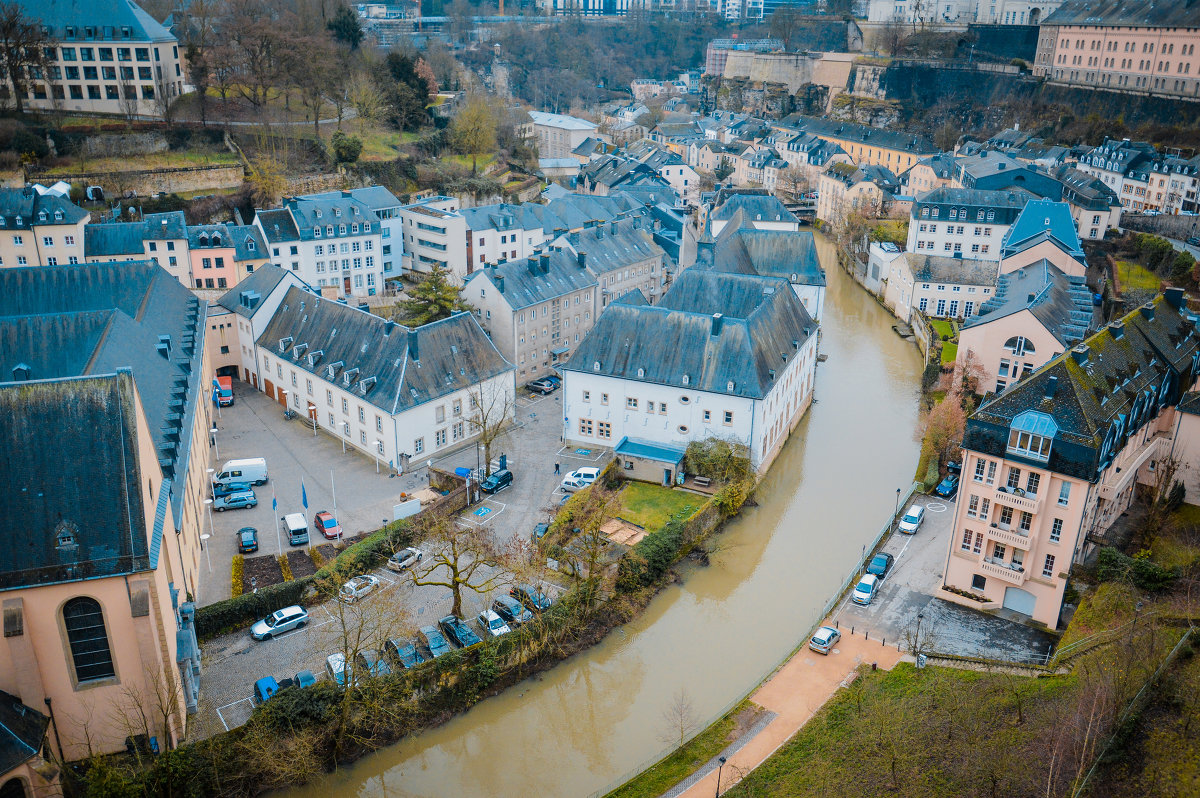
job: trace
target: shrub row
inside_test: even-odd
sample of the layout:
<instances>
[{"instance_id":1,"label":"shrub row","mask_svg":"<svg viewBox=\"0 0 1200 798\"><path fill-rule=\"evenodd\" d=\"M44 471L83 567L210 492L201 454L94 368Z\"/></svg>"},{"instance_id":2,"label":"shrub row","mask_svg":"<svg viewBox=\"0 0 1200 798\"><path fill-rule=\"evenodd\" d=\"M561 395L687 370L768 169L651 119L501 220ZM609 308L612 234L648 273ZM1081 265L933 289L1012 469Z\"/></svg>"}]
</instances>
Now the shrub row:
<instances>
[{"instance_id":1,"label":"shrub row","mask_svg":"<svg viewBox=\"0 0 1200 798\"><path fill-rule=\"evenodd\" d=\"M1130 557L1111 547L1105 547L1100 550L1097 556L1097 575L1102 582L1119 581L1128 581L1140 589L1153 592L1160 592L1169 588L1181 573L1178 568L1165 568L1151 561L1149 557L1141 554Z\"/></svg>"}]
</instances>

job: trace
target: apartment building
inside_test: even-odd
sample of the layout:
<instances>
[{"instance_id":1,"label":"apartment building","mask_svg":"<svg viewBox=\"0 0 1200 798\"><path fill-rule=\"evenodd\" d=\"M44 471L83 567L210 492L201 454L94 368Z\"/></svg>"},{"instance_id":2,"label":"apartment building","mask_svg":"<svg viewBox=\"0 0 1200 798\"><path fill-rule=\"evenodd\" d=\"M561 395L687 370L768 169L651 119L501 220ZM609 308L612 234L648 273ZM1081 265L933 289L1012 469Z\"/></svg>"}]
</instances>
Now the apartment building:
<instances>
[{"instance_id":1,"label":"apartment building","mask_svg":"<svg viewBox=\"0 0 1200 798\"><path fill-rule=\"evenodd\" d=\"M518 127L518 135L537 146L539 158L570 158L573 151L588 137L604 138L595 123L572 116L538 111L528 111L529 120Z\"/></svg>"},{"instance_id":2,"label":"apartment building","mask_svg":"<svg viewBox=\"0 0 1200 798\"><path fill-rule=\"evenodd\" d=\"M772 278L688 269L680 275L658 305L611 303L563 369L564 439L570 444L617 447L628 442L644 442L647 446L682 448L689 442L716 436L737 441L747 447L752 466L760 473L767 469L811 402L815 375L817 326L784 281ZM676 473L657 472L665 483L672 483Z\"/></svg>"},{"instance_id":3,"label":"apartment building","mask_svg":"<svg viewBox=\"0 0 1200 798\"><path fill-rule=\"evenodd\" d=\"M212 421L208 392L212 377L205 346L204 304L158 265L144 261L0 269L0 414L0 474L10 489L0 521L0 588L5 631L0 640L0 690L32 708L53 707L53 743L65 761L126 751L131 729L143 730L164 751L187 737L187 717L197 709L201 658L194 631L192 598L203 596L201 539Z\"/></svg>"},{"instance_id":4,"label":"apartment building","mask_svg":"<svg viewBox=\"0 0 1200 798\"><path fill-rule=\"evenodd\" d=\"M1086 272L1086 258L1069 203L1034 199L1025 205L1005 235L1000 248L1001 263L1000 274L1006 274L1047 259L1067 276L1083 278Z\"/></svg>"},{"instance_id":5,"label":"apartment building","mask_svg":"<svg viewBox=\"0 0 1200 798\"><path fill-rule=\"evenodd\" d=\"M952 0L935 3L925 3L918 0L868 0L868 21L881 24L898 21L913 26L965 25L969 23L981 23L999 25L1036 25L1061 5L1062 0L989 0L983 3L976 0Z\"/></svg>"},{"instance_id":6,"label":"apartment building","mask_svg":"<svg viewBox=\"0 0 1200 798\"><path fill-rule=\"evenodd\" d=\"M601 311L616 299L634 291L640 291L651 303L655 303L662 294L666 282L665 251L654 240L652 223L649 219L634 218L614 221L557 237L552 243L594 274L599 285L597 311Z\"/></svg>"},{"instance_id":7,"label":"apartment building","mask_svg":"<svg viewBox=\"0 0 1200 798\"><path fill-rule=\"evenodd\" d=\"M552 374L559 365L565 362L593 326L598 312L599 285L596 277L579 258L560 248L551 248L535 256L485 267L472 275L462 296L475 308L479 321L501 354L516 367L516 381L520 383Z\"/></svg>"},{"instance_id":8,"label":"apartment building","mask_svg":"<svg viewBox=\"0 0 1200 798\"><path fill-rule=\"evenodd\" d=\"M1051 173L1062 186L1061 199L1069 205L1080 238L1091 240L1101 240L1108 230L1119 228L1123 206L1117 193L1108 185L1098 178L1072 166L1065 164L1054 169ZM1196 193L1194 188L1184 192L1185 198L1189 195L1194 208Z\"/></svg>"},{"instance_id":9,"label":"apartment building","mask_svg":"<svg viewBox=\"0 0 1200 798\"><path fill-rule=\"evenodd\" d=\"M291 287L296 287L314 294L318 293L300 279L296 273L268 263L249 274L208 307L206 343L214 374L238 378L255 389L260 389L260 372L257 342Z\"/></svg>"},{"instance_id":10,"label":"apartment building","mask_svg":"<svg viewBox=\"0 0 1200 798\"><path fill-rule=\"evenodd\" d=\"M943 153L919 161L910 168L899 175L901 186L907 195L918 196L937 188L950 187L962 187L958 184L956 159L952 154Z\"/></svg>"},{"instance_id":11,"label":"apartment building","mask_svg":"<svg viewBox=\"0 0 1200 798\"><path fill-rule=\"evenodd\" d=\"M349 198L365 204L375 216L379 223L382 237L380 258L385 279L400 276L404 251L403 240L403 224L400 211L403 206L399 199L383 186L369 186L337 192L327 192L309 195L310 199L321 200L341 198Z\"/></svg>"},{"instance_id":12,"label":"apartment building","mask_svg":"<svg viewBox=\"0 0 1200 798\"><path fill-rule=\"evenodd\" d=\"M45 191L36 185L23 188L0 188L0 267L10 267L75 264L85 261L84 232L90 220L90 213L73 204L69 199L54 191Z\"/></svg>"},{"instance_id":13,"label":"apartment building","mask_svg":"<svg viewBox=\"0 0 1200 798\"><path fill-rule=\"evenodd\" d=\"M971 317L980 305L992 298L997 284L999 263L993 260L968 259L910 252L905 252L902 256L891 260L887 286L884 296L885 305L901 320L910 321L915 310L927 316L939 318L964 319Z\"/></svg>"},{"instance_id":14,"label":"apartment building","mask_svg":"<svg viewBox=\"0 0 1200 798\"><path fill-rule=\"evenodd\" d=\"M212 289L227 290L239 282L238 275L235 244L224 224L187 226L188 252L191 276L190 285L193 289Z\"/></svg>"},{"instance_id":15,"label":"apartment building","mask_svg":"<svg viewBox=\"0 0 1200 798\"><path fill-rule=\"evenodd\" d=\"M179 45L175 37L132 0L81 0L69 3L16 0L23 15L40 23L48 43L44 48L48 71L34 77L24 107L41 111L70 112L75 111L139 117L162 117L166 105L182 94L185 82ZM3 88L5 98L12 97L12 84L6 82Z\"/></svg>"},{"instance_id":16,"label":"apartment building","mask_svg":"<svg viewBox=\"0 0 1200 798\"><path fill-rule=\"evenodd\" d=\"M403 254L401 260L403 269L418 274L431 272L434 268L445 269L460 284L476 266L467 258L467 223L460 211L460 204L457 199L441 196L434 196L401 208L399 214L402 227Z\"/></svg>"},{"instance_id":17,"label":"apartment building","mask_svg":"<svg viewBox=\"0 0 1200 798\"><path fill-rule=\"evenodd\" d=\"M970 259L998 260L1002 242L1009 229L1027 203L1036 197L1023 189L993 191L953 188L939 188L919 196L912 205L906 249L911 252Z\"/></svg>"},{"instance_id":18,"label":"apartment building","mask_svg":"<svg viewBox=\"0 0 1200 798\"><path fill-rule=\"evenodd\" d=\"M1195 55L1197 20L1195 9L1188 3L1166 3L1153 0L1066 0L1040 26L1034 73L1055 83L1169 98L1200 98L1200 57Z\"/></svg>"},{"instance_id":19,"label":"apartment building","mask_svg":"<svg viewBox=\"0 0 1200 798\"><path fill-rule=\"evenodd\" d=\"M1090 536L1103 535L1132 502L1137 484L1150 482L1155 465L1170 454L1177 403L1197 381L1200 359L1200 334L1189 319L1182 290L1169 288L1163 295L1137 309L1057 357L998 396L989 399L968 419L964 435L962 483L954 510L954 532L949 547L943 599L981 610L1004 608L1028 616L1052 629L1058 626L1064 591L1074 564L1090 553Z\"/></svg>"},{"instance_id":20,"label":"apartment building","mask_svg":"<svg viewBox=\"0 0 1200 798\"><path fill-rule=\"evenodd\" d=\"M778 126L811 134L840 147L856 165L878 165L897 173L907 170L923 159L938 155L941 151L936 145L920 136L831 119L798 115L787 116Z\"/></svg>"},{"instance_id":21,"label":"apartment building","mask_svg":"<svg viewBox=\"0 0 1200 798\"><path fill-rule=\"evenodd\" d=\"M279 267L289 269L310 285L334 287L340 296L368 296L383 290L382 256L382 224L366 204L352 197L342 196L318 198L311 196L285 198L282 209L257 210L254 222L267 245L271 262Z\"/></svg>"},{"instance_id":22,"label":"apartment building","mask_svg":"<svg viewBox=\"0 0 1200 798\"><path fill-rule=\"evenodd\" d=\"M877 216L884 212L885 206L896 196L900 189L896 175L888 168L869 164L860 166L835 160L821 174L818 186L816 217L835 226L842 223L850 213L856 212L869 217Z\"/></svg>"},{"instance_id":23,"label":"apartment building","mask_svg":"<svg viewBox=\"0 0 1200 798\"><path fill-rule=\"evenodd\" d=\"M707 199L700 207L698 226L702 229L707 229L711 235L716 236L741 212L743 220L755 229L799 232L800 220L775 196L766 189L721 187L711 195L705 195Z\"/></svg>"},{"instance_id":24,"label":"apartment building","mask_svg":"<svg viewBox=\"0 0 1200 798\"><path fill-rule=\"evenodd\" d=\"M149 260L161 266L184 286L193 287L186 220L182 211L147 214L138 222L109 222L86 225L84 232L84 255L87 263L119 262L141 260Z\"/></svg>"}]
</instances>

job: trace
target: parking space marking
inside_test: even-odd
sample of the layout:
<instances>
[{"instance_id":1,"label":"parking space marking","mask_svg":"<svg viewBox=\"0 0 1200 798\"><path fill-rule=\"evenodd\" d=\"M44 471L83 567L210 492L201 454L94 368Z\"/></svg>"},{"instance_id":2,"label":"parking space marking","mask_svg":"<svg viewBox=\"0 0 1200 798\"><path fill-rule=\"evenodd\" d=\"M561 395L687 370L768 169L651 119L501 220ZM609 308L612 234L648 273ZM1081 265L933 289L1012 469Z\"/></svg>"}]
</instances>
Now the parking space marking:
<instances>
[{"instance_id":1,"label":"parking space marking","mask_svg":"<svg viewBox=\"0 0 1200 798\"><path fill-rule=\"evenodd\" d=\"M253 699L250 697L246 697L217 708L216 711L226 731L232 729L226 720L222 710L228 710L243 703L248 705L248 710L240 722L235 722L233 729L245 724L248 720L253 710ZM236 715L231 712L231 720L236 720Z\"/></svg>"},{"instance_id":2,"label":"parking space marking","mask_svg":"<svg viewBox=\"0 0 1200 798\"><path fill-rule=\"evenodd\" d=\"M931 502L925 505L927 511L934 513L938 513L945 512L948 508L947 504L940 502Z\"/></svg>"},{"instance_id":3,"label":"parking space marking","mask_svg":"<svg viewBox=\"0 0 1200 798\"><path fill-rule=\"evenodd\" d=\"M460 522L465 521L478 527L483 525L501 514L508 506L493 499L486 499L482 504L477 506L475 510L470 510L470 516L464 517L460 516Z\"/></svg>"},{"instance_id":4,"label":"parking space marking","mask_svg":"<svg viewBox=\"0 0 1200 798\"><path fill-rule=\"evenodd\" d=\"M591 449L579 447L564 446L559 449L558 454L561 458L569 459L583 460L589 462L597 462L603 459L606 455L606 449L602 448L596 449Z\"/></svg>"}]
</instances>

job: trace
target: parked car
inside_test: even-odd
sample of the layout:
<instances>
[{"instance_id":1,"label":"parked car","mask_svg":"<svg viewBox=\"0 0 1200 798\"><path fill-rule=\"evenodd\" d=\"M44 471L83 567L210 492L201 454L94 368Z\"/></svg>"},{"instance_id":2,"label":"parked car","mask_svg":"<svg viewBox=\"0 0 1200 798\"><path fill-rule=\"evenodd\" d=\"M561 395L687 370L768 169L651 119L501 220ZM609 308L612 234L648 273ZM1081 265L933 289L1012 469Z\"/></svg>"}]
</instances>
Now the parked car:
<instances>
[{"instance_id":1,"label":"parked car","mask_svg":"<svg viewBox=\"0 0 1200 798\"><path fill-rule=\"evenodd\" d=\"M948 474L937 486L934 492L936 496L949 499L954 497L957 491L959 482L959 477L954 474Z\"/></svg>"},{"instance_id":2,"label":"parked car","mask_svg":"<svg viewBox=\"0 0 1200 798\"><path fill-rule=\"evenodd\" d=\"M880 580L884 579L890 571L894 562L894 556L885 552L880 552L872 558L866 569L866 573L877 576Z\"/></svg>"},{"instance_id":3,"label":"parked car","mask_svg":"<svg viewBox=\"0 0 1200 798\"><path fill-rule=\"evenodd\" d=\"M481 483L480 487L485 493L494 494L512 485L513 477L512 472L506 469L501 469L494 472Z\"/></svg>"},{"instance_id":4,"label":"parked car","mask_svg":"<svg viewBox=\"0 0 1200 798\"><path fill-rule=\"evenodd\" d=\"M431 655L435 658L448 654L453 650L441 632L437 627L431 625L421 627L418 633L418 638L430 651Z\"/></svg>"},{"instance_id":5,"label":"parked car","mask_svg":"<svg viewBox=\"0 0 1200 798\"><path fill-rule=\"evenodd\" d=\"M1186 241L1188 245L1195 246L1200 246L1200 237L1189 237Z\"/></svg>"},{"instance_id":6,"label":"parked car","mask_svg":"<svg viewBox=\"0 0 1200 798\"><path fill-rule=\"evenodd\" d=\"M438 620L438 626L445 635L457 645L464 649L482 642L481 638L461 619L453 615L448 615Z\"/></svg>"},{"instance_id":7,"label":"parked car","mask_svg":"<svg viewBox=\"0 0 1200 798\"><path fill-rule=\"evenodd\" d=\"M545 523L538 523L534 529L532 535L534 542L540 541L548 532L549 528L549 524Z\"/></svg>"},{"instance_id":8,"label":"parked car","mask_svg":"<svg viewBox=\"0 0 1200 798\"><path fill-rule=\"evenodd\" d=\"M512 629L500 615L491 609L478 613L477 622L484 634L496 637L509 633Z\"/></svg>"},{"instance_id":9,"label":"parked car","mask_svg":"<svg viewBox=\"0 0 1200 798\"><path fill-rule=\"evenodd\" d=\"M561 482L560 489L565 492L573 492L590 486L599 477L600 469L589 467L570 472Z\"/></svg>"},{"instance_id":10,"label":"parked car","mask_svg":"<svg viewBox=\"0 0 1200 798\"><path fill-rule=\"evenodd\" d=\"M379 578L371 574L353 577L340 588L339 597L344 601L352 603L361 599L368 595L379 586Z\"/></svg>"},{"instance_id":11,"label":"parked car","mask_svg":"<svg viewBox=\"0 0 1200 798\"><path fill-rule=\"evenodd\" d=\"M354 676L352 667L346 662L345 655L339 652L328 656L326 660L326 674L337 686L342 687L356 684L356 680Z\"/></svg>"},{"instance_id":12,"label":"parked car","mask_svg":"<svg viewBox=\"0 0 1200 798\"><path fill-rule=\"evenodd\" d=\"M835 644L839 641L841 636L839 631L835 628L827 626L822 626L816 630L809 643L809 648L818 653L828 655Z\"/></svg>"},{"instance_id":13,"label":"parked car","mask_svg":"<svg viewBox=\"0 0 1200 798\"><path fill-rule=\"evenodd\" d=\"M248 482L234 482L229 484L212 483L212 487L213 497L216 498L236 493L241 493L249 491L252 492L252 485Z\"/></svg>"},{"instance_id":14,"label":"parked car","mask_svg":"<svg viewBox=\"0 0 1200 798\"><path fill-rule=\"evenodd\" d=\"M541 588L526 584L515 586L509 590L509 595L521 603L524 607L533 612L540 613L551 607L554 602Z\"/></svg>"},{"instance_id":15,"label":"parked car","mask_svg":"<svg viewBox=\"0 0 1200 798\"><path fill-rule=\"evenodd\" d=\"M248 553L255 552L259 549L258 534L257 530L252 527L244 527L237 532L238 544L238 549L239 553Z\"/></svg>"},{"instance_id":16,"label":"parked car","mask_svg":"<svg viewBox=\"0 0 1200 798\"><path fill-rule=\"evenodd\" d=\"M924 506L918 505L912 505L901 519L898 526L899 531L903 533L912 534L916 532L923 521L925 510Z\"/></svg>"},{"instance_id":17,"label":"parked car","mask_svg":"<svg viewBox=\"0 0 1200 798\"><path fill-rule=\"evenodd\" d=\"M294 682L296 686L302 688L311 686L316 684L317 680L314 674L309 670L302 670L295 675Z\"/></svg>"},{"instance_id":18,"label":"parked car","mask_svg":"<svg viewBox=\"0 0 1200 798\"><path fill-rule=\"evenodd\" d=\"M254 699L259 704L264 703L276 694L280 689L280 685L274 677L269 676L258 679L254 685Z\"/></svg>"},{"instance_id":19,"label":"parked car","mask_svg":"<svg viewBox=\"0 0 1200 798\"><path fill-rule=\"evenodd\" d=\"M541 378L532 381L527 384L527 388L531 391L545 395L551 393L558 388L557 382L548 378Z\"/></svg>"},{"instance_id":20,"label":"parked car","mask_svg":"<svg viewBox=\"0 0 1200 798\"><path fill-rule=\"evenodd\" d=\"M228 509L251 508L257 506L257 498L252 489L215 498L212 506L215 511L222 512Z\"/></svg>"},{"instance_id":21,"label":"parked car","mask_svg":"<svg viewBox=\"0 0 1200 798\"><path fill-rule=\"evenodd\" d=\"M421 560L423 556L423 552L413 547L409 547L393 553L386 563L388 569L393 571L400 572L411 567Z\"/></svg>"},{"instance_id":22,"label":"parked car","mask_svg":"<svg viewBox=\"0 0 1200 798\"><path fill-rule=\"evenodd\" d=\"M309 616L307 611L299 605L293 605L277 611L254 624L251 628L251 636L258 640L265 640L288 631L303 627L308 621Z\"/></svg>"},{"instance_id":23,"label":"parked car","mask_svg":"<svg viewBox=\"0 0 1200 798\"><path fill-rule=\"evenodd\" d=\"M320 511L314 516L313 525L317 531L321 532L326 539L336 539L341 536L342 530L338 522L331 513L324 511Z\"/></svg>"},{"instance_id":24,"label":"parked car","mask_svg":"<svg viewBox=\"0 0 1200 798\"><path fill-rule=\"evenodd\" d=\"M524 606L516 599L510 596L499 596L492 602L491 609L505 621L511 628L531 621L534 617L532 612Z\"/></svg>"},{"instance_id":25,"label":"parked car","mask_svg":"<svg viewBox=\"0 0 1200 798\"><path fill-rule=\"evenodd\" d=\"M541 379L543 379L552 383L557 387L561 387L562 381L560 377L556 375L549 375Z\"/></svg>"},{"instance_id":26,"label":"parked car","mask_svg":"<svg viewBox=\"0 0 1200 798\"><path fill-rule=\"evenodd\" d=\"M862 577L854 589L852 596L852 602L865 606L870 605L878 589L879 581L879 577L868 573Z\"/></svg>"},{"instance_id":27,"label":"parked car","mask_svg":"<svg viewBox=\"0 0 1200 798\"><path fill-rule=\"evenodd\" d=\"M392 670L385 658L383 653L377 650L364 650L357 653L355 660L358 667L357 672L374 677L392 674Z\"/></svg>"},{"instance_id":28,"label":"parked car","mask_svg":"<svg viewBox=\"0 0 1200 798\"><path fill-rule=\"evenodd\" d=\"M412 642L398 638L387 640L384 651L395 667L403 669L408 669L427 661L417 648Z\"/></svg>"}]
</instances>

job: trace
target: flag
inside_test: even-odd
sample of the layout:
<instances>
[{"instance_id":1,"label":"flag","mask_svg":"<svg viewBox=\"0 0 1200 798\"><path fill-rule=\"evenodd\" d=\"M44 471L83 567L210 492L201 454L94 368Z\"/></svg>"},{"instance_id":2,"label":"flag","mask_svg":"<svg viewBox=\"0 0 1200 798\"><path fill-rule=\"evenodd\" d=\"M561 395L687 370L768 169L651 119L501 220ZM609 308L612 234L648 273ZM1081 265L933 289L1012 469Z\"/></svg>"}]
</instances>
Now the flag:
<instances>
[{"instance_id":1,"label":"flag","mask_svg":"<svg viewBox=\"0 0 1200 798\"><path fill-rule=\"evenodd\" d=\"M273 513L277 512L277 501L274 495L274 491L273 490L272 503L272 507Z\"/></svg>"},{"instance_id":2,"label":"flag","mask_svg":"<svg viewBox=\"0 0 1200 798\"><path fill-rule=\"evenodd\" d=\"M301 492L302 504L306 512L308 508L308 502L305 487L302 480Z\"/></svg>"}]
</instances>

